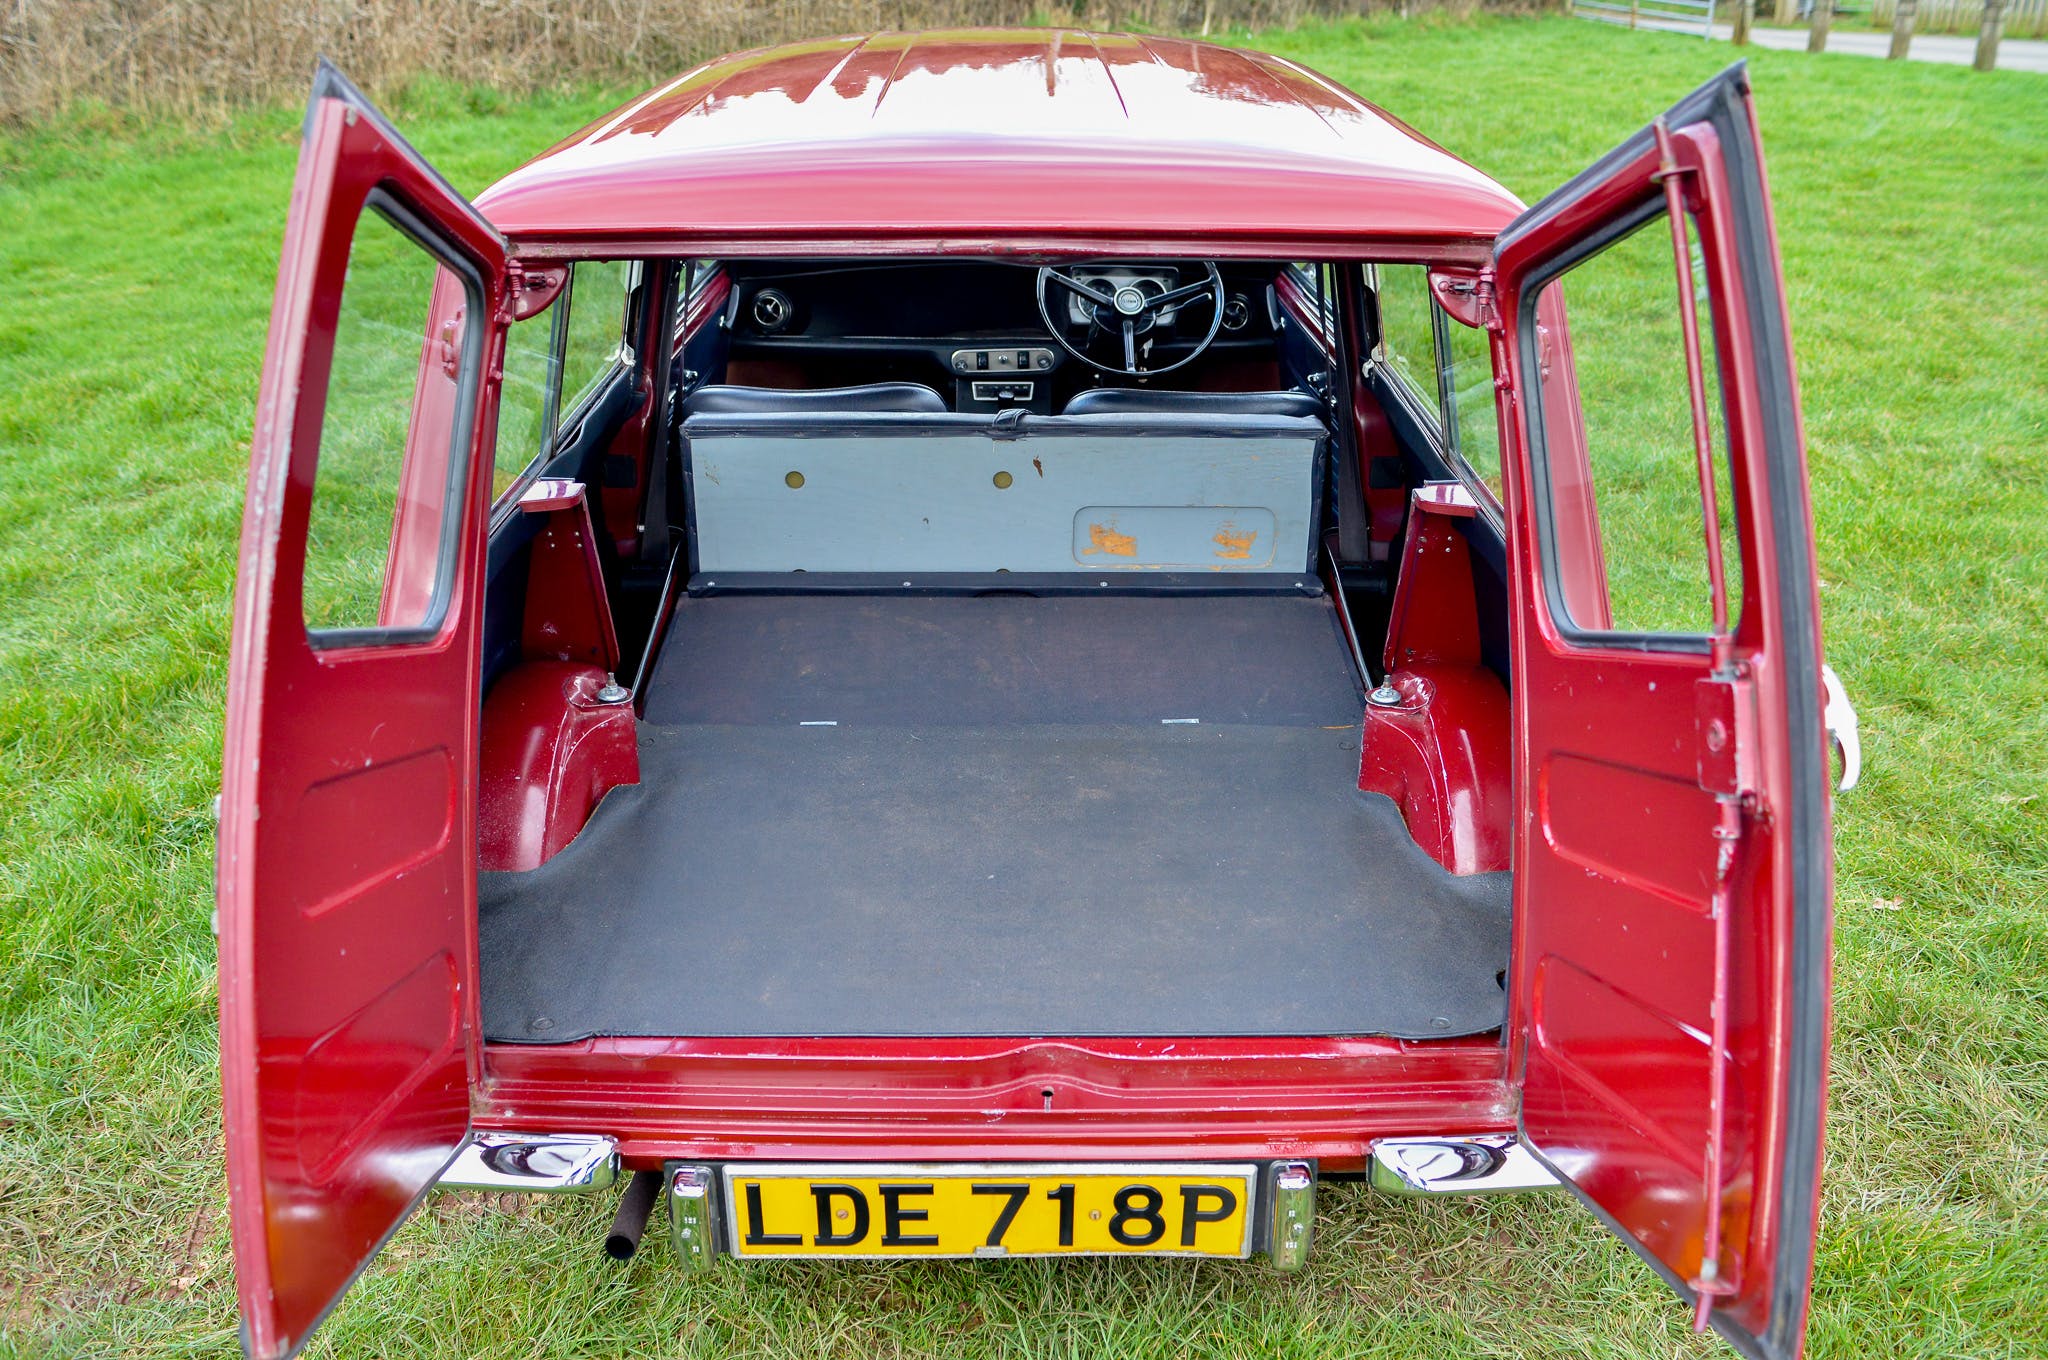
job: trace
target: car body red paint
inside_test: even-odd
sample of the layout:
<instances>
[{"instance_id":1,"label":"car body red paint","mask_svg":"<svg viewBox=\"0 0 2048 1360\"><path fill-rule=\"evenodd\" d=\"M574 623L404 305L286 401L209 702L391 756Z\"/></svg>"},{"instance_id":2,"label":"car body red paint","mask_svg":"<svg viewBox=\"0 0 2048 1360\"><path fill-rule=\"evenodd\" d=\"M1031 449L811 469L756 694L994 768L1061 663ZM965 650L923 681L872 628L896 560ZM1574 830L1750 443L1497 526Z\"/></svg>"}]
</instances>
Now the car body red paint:
<instances>
[{"instance_id":1,"label":"car body red paint","mask_svg":"<svg viewBox=\"0 0 2048 1360\"><path fill-rule=\"evenodd\" d=\"M1810 521L1778 270L1745 79L1726 75L1672 112L1673 166L1646 131L1535 209L1380 111L1290 62L1178 40L1051 31L840 38L722 59L651 92L463 204L338 75L323 73L309 111L259 409L237 599L220 847L222 1042L233 1233L247 1349L266 1358L292 1352L473 1128L582 1130L616 1137L628 1166L757 1159L911 1161L1299 1158L1356 1171L1382 1136L1514 1131L1744 1351L1790 1360L1803 1337L1825 1062L1829 848ZM483 697L478 679L495 388L521 260L899 255L1056 257L1106 254L1439 263L1486 287L1470 306L1492 333L1502 441L1510 694L1484 666L1466 584L1428 550L1461 551L1470 504L1430 488L1406 508L1374 488L1371 539L1400 553L1386 658L1400 703L1367 722L1361 782L1402 802L1418 841L1454 872L1515 865L1515 923L1505 1031L1476 1038L598 1038L571 1044L486 1045L478 1038L475 873L538 863L562 847L607 788L638 778L629 728L592 697L617 653L584 498L549 489L551 584L520 629L534 668ZM1535 293L1553 262L1653 197L1682 172L1715 302L1750 609L1717 651L1614 645L1561 630L1549 601L1575 597L1596 618L1605 597L1541 552L1534 467L1549 475L1555 533L1596 543L1563 322ZM312 646L296 607L335 315L353 222L372 192L394 196L474 279L467 295L446 272L434 306L406 478L430 472L435 437L470 457L448 513L458 547L432 627L376 645ZM1736 714L1739 749L1723 770L1700 755L1702 703ZM1359 460L1387 462L1385 417L1359 407ZM685 310L685 334L718 321L724 278ZM442 354L433 337L461 317L470 338ZM391 560L414 553L405 515ZM1316 317L1324 347L1349 343Z\"/></svg>"},{"instance_id":2,"label":"car body red paint","mask_svg":"<svg viewBox=\"0 0 2048 1360\"><path fill-rule=\"evenodd\" d=\"M1476 258L1521 207L1504 189L1350 93L1284 59L1169 38L1045 32L889 34L833 39L720 59L642 97L493 186L477 204L507 235L563 242L671 239L680 225L714 243L811 242L858 252L904 249L915 241L981 239L1015 248L1021 237L1063 242L1162 239L1197 225L1205 244L1234 241L1270 254L1289 243L1403 239L1462 246Z\"/></svg>"}]
</instances>

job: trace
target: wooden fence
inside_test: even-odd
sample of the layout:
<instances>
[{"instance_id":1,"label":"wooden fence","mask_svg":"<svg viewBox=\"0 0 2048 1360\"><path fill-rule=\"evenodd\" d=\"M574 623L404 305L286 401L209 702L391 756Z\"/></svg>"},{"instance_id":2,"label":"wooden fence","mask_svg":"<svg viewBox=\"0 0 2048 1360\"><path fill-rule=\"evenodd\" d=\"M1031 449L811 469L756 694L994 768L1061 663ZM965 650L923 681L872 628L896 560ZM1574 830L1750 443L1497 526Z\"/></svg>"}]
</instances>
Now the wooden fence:
<instances>
[{"instance_id":1,"label":"wooden fence","mask_svg":"<svg viewBox=\"0 0 2048 1360\"><path fill-rule=\"evenodd\" d=\"M1709 35L1712 23L1730 24L1737 0L1569 0L1572 12L1581 17L1628 26ZM1983 0L1918 0L1914 32L1975 35L1982 20ZM1836 0L1834 27L1865 27L1888 32L1892 26L1896 0ZM2002 33L2009 38L2037 38L2048 36L2048 0L2006 0ZM1752 0L1757 23L1806 24L1813 0Z\"/></svg>"},{"instance_id":2,"label":"wooden fence","mask_svg":"<svg viewBox=\"0 0 2048 1360\"><path fill-rule=\"evenodd\" d=\"M1915 33L1976 34L1982 19L1983 0L1918 0L1914 23ZM2008 0L2004 13L2003 31L2007 38L2035 38L2048 36L2048 0ZM1838 6L1837 26L1848 26L1858 22L1857 16L1841 11L1867 9L1870 26L1888 31L1892 25L1895 6L1894 0L1849 0L1848 5Z\"/></svg>"},{"instance_id":3,"label":"wooden fence","mask_svg":"<svg viewBox=\"0 0 2048 1360\"><path fill-rule=\"evenodd\" d=\"M1650 28L1666 31L1695 33L1703 37L1711 36L1711 27L1717 16L1717 0L1573 0L1572 9L1578 16L1633 28Z\"/></svg>"}]
</instances>

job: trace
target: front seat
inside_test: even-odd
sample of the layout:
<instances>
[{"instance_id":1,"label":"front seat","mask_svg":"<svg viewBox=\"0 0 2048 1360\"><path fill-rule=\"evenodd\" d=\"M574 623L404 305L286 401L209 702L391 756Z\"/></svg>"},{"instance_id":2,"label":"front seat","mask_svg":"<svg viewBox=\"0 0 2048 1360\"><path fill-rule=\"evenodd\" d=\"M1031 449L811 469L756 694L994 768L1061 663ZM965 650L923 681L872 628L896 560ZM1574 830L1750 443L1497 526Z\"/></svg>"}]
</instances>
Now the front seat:
<instances>
[{"instance_id":1,"label":"front seat","mask_svg":"<svg viewBox=\"0 0 2048 1360\"><path fill-rule=\"evenodd\" d=\"M690 393L684 400L684 416L700 415L833 413L856 412L941 413L948 409L942 396L930 386L908 382L888 382L855 386L815 389L787 389L729 385L708 385Z\"/></svg>"},{"instance_id":2,"label":"front seat","mask_svg":"<svg viewBox=\"0 0 2048 1360\"><path fill-rule=\"evenodd\" d=\"M1297 390L1233 392L1175 391L1104 387L1081 392L1068 401L1062 412L1066 415L1107 414L1210 414L1222 416L1281 416L1319 418L1323 413L1323 404L1317 397Z\"/></svg>"}]
</instances>

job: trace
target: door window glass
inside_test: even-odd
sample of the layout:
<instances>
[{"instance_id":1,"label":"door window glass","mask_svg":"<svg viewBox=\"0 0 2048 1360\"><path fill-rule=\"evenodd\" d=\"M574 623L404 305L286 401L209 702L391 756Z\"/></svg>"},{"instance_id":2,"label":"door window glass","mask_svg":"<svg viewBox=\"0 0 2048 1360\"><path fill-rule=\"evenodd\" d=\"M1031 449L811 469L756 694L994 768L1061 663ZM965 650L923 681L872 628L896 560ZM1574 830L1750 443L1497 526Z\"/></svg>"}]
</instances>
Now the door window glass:
<instances>
[{"instance_id":1,"label":"door window glass","mask_svg":"<svg viewBox=\"0 0 2048 1360\"><path fill-rule=\"evenodd\" d=\"M1327 286L1327 267L1311 263L1299 262L1288 265L1288 270L1308 309L1315 318L1316 331L1312 338L1319 347L1327 348L1336 330L1334 300Z\"/></svg>"},{"instance_id":2,"label":"door window glass","mask_svg":"<svg viewBox=\"0 0 2048 1360\"><path fill-rule=\"evenodd\" d=\"M1486 331L1462 325L1438 309L1438 321L1444 356L1444 380L1441 387L1449 407L1447 414L1453 450L1473 480L1490 492L1497 506L1502 496L1498 421L1490 343Z\"/></svg>"},{"instance_id":3,"label":"door window glass","mask_svg":"<svg viewBox=\"0 0 2048 1360\"><path fill-rule=\"evenodd\" d=\"M335 332L308 523L302 598L302 618L317 643L323 634L416 629L432 624L446 591L449 490L466 460L456 456L456 443L469 429L456 410L460 376L474 362L476 305L452 274L373 200L362 213L351 247Z\"/></svg>"},{"instance_id":4,"label":"door window glass","mask_svg":"<svg viewBox=\"0 0 2048 1360\"><path fill-rule=\"evenodd\" d=\"M1559 437L1571 424L1545 412L1544 475L1556 599L1569 623L1581 629L1624 633L1705 634L1712 626L1705 509L1696 456L1689 384L1669 218L1661 213L1544 287L1531 339L1543 370L1566 368L1575 374L1584 445ZM1739 615L1742 581L1709 297L1696 245L1688 251L1690 284L1696 305L1719 542L1732 622ZM1554 401L1570 387L1550 381L1539 384L1539 401Z\"/></svg>"},{"instance_id":5,"label":"door window glass","mask_svg":"<svg viewBox=\"0 0 2048 1360\"><path fill-rule=\"evenodd\" d=\"M560 355L556 347L555 315L552 310L514 322L507 331L492 480L492 500L496 505L535 475L552 442L556 407L560 394Z\"/></svg>"},{"instance_id":6,"label":"door window glass","mask_svg":"<svg viewBox=\"0 0 2048 1360\"><path fill-rule=\"evenodd\" d=\"M703 300L713 287L725 279L724 272L718 261L697 259L683 262L679 285L676 289L676 304L671 341L679 355L688 338L689 324L692 311L703 304Z\"/></svg>"},{"instance_id":7,"label":"door window glass","mask_svg":"<svg viewBox=\"0 0 2048 1360\"><path fill-rule=\"evenodd\" d=\"M1415 410L1430 417L1433 427L1438 406L1436 330L1433 318L1434 304L1428 289L1426 268L1421 265L1377 265L1378 357L1407 390Z\"/></svg>"},{"instance_id":8,"label":"door window glass","mask_svg":"<svg viewBox=\"0 0 2048 1360\"><path fill-rule=\"evenodd\" d=\"M565 418L574 414L618 364L630 362L633 354L625 335L629 295L639 279L637 261L582 261L573 266L561 359L561 411Z\"/></svg>"}]
</instances>

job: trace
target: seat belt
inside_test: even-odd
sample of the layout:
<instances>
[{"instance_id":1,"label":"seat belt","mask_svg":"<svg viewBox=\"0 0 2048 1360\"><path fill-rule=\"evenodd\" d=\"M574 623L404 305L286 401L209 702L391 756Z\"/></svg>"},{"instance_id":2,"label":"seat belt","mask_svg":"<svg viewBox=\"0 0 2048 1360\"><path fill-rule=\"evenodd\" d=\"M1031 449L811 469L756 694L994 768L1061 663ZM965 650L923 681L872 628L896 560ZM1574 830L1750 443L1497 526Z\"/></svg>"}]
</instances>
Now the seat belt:
<instances>
[{"instance_id":1,"label":"seat belt","mask_svg":"<svg viewBox=\"0 0 2048 1360\"><path fill-rule=\"evenodd\" d=\"M1366 332L1363 315L1365 274L1362 265L1332 266L1332 273L1338 281L1336 355L1333 361L1335 383L1329 395L1338 408L1333 413L1333 445L1336 451L1336 476L1337 561L1347 563L1361 563L1371 561L1371 513L1364 493L1358 419L1358 382L1361 375L1362 349Z\"/></svg>"},{"instance_id":2,"label":"seat belt","mask_svg":"<svg viewBox=\"0 0 2048 1360\"><path fill-rule=\"evenodd\" d=\"M670 557L673 530L670 497L670 464L675 444L675 422L679 406L674 362L677 343L683 342L692 263L688 262L670 274L671 293L666 310L674 322L657 330L662 351L658 358L654 401L658 402L657 425L652 448L647 495L644 508L641 550L641 561L665 568Z\"/></svg>"}]
</instances>

